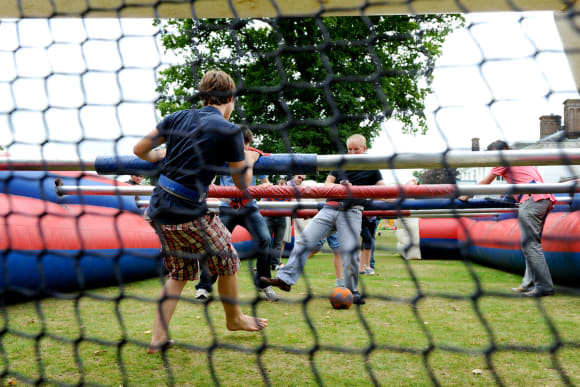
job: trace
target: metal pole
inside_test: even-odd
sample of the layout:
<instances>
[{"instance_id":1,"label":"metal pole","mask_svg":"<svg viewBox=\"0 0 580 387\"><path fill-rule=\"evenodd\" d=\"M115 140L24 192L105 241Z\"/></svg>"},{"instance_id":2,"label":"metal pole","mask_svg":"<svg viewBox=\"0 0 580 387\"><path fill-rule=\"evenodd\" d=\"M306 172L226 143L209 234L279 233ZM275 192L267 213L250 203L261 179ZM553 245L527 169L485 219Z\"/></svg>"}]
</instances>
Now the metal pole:
<instances>
[{"instance_id":1,"label":"metal pole","mask_svg":"<svg viewBox=\"0 0 580 387\"><path fill-rule=\"evenodd\" d=\"M74 159L55 159L47 160L40 158L3 157L0 157L0 170L23 171L95 171L95 160L83 160L78 158Z\"/></svg>"},{"instance_id":2,"label":"metal pole","mask_svg":"<svg viewBox=\"0 0 580 387\"><path fill-rule=\"evenodd\" d=\"M518 212L517 208L489 208L487 209L462 209L452 210L448 209L434 210L403 210L399 211L393 210L375 210L363 211L363 215L390 218L410 217L433 218L468 217L497 217L501 213ZM279 203L286 206L271 206L278 203L258 202L259 211L264 216L274 217L279 216L312 217L319 211L317 203L304 203L305 205L294 202ZM220 202L216 201L205 202L208 208L211 212L218 212ZM149 206L149 200L136 200L138 208L144 208Z\"/></svg>"},{"instance_id":3,"label":"metal pole","mask_svg":"<svg viewBox=\"0 0 580 387\"><path fill-rule=\"evenodd\" d=\"M121 196L130 195L141 195L146 196L152 194L154 187L152 186L140 186L136 185L128 186L110 186L106 185L98 186L73 186L64 185L60 186L55 186L56 193L61 196L66 195L123 195Z\"/></svg>"},{"instance_id":4,"label":"metal pole","mask_svg":"<svg viewBox=\"0 0 580 387\"><path fill-rule=\"evenodd\" d=\"M548 183L544 184L515 184L463 185L440 184L428 185L399 185L377 186L345 186L341 185L310 187L268 186L250 186L245 193L232 186L210 186L209 197L230 198L246 198L251 197L256 199L265 197L280 198L332 198L337 199L360 198L451 198L464 195L472 196L477 195L505 194L509 195L531 193L567 193L580 192L580 184L572 183ZM72 194L97 195L151 195L153 187L149 186L56 186L55 191L60 195Z\"/></svg>"},{"instance_id":5,"label":"metal pole","mask_svg":"<svg viewBox=\"0 0 580 387\"><path fill-rule=\"evenodd\" d=\"M277 209L278 208L295 208L291 206L300 204L301 208L310 209L319 208L322 203L320 202L315 203L305 202L269 202L259 201L258 204L259 208ZM557 201L553 204L558 205L569 205L572 201L572 197L556 197ZM501 212L505 209L505 212L515 211L516 207L504 207L500 208L490 208L490 210ZM143 199L136 200L137 206L141 207L149 205L149 200ZM401 205L393 204L397 211L398 210L403 211L408 210L415 211L412 209L405 208ZM208 201L207 204L210 209L218 201ZM474 208L471 210L482 211L487 211L488 207L484 207L480 208ZM439 209L435 209L435 211L443 211L441 210L452 211L449 207ZM456 211L461 210L469 210L469 208L455 208ZM403 202L408 205L413 202L413 200L410 200ZM396 207L400 205L400 208Z\"/></svg>"},{"instance_id":6,"label":"metal pole","mask_svg":"<svg viewBox=\"0 0 580 387\"><path fill-rule=\"evenodd\" d=\"M254 171L264 174L304 173L308 174L339 169L349 170L431 168L450 167L456 168L467 167L483 167L507 165L580 165L580 148L564 148L562 149L544 149L474 152L470 151L450 151L443 153L398 153L383 156L371 155L326 155L304 154L277 154L261 157L254 167ZM159 173L161 166L141 160L133 156L111 156L109 157L99 157L95 160L51 160L9 157L0 157L0 170L86 171L96 171L101 174L129 174L133 172L154 175Z\"/></svg>"},{"instance_id":7,"label":"metal pole","mask_svg":"<svg viewBox=\"0 0 580 387\"><path fill-rule=\"evenodd\" d=\"M341 169L346 170L391 169L434 168L449 167L453 168L478 167L529 165L535 166L542 165L575 165L580 164L580 148L568 148L564 149L520 150L478 152L468 151L451 151L444 153L398 153L388 156L354 155L317 155L317 167L319 171Z\"/></svg>"}]
</instances>

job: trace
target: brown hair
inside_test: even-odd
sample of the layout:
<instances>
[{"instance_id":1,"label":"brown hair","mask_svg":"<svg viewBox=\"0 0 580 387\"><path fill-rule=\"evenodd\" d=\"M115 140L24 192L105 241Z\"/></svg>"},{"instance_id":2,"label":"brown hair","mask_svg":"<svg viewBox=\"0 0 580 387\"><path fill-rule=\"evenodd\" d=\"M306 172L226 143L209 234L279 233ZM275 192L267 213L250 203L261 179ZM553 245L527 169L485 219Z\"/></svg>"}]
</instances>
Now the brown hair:
<instances>
[{"instance_id":1,"label":"brown hair","mask_svg":"<svg viewBox=\"0 0 580 387\"><path fill-rule=\"evenodd\" d=\"M209 70L203 77L200 84L199 92L204 106L211 105L220 105L227 104L234 95L236 87L234 82L230 75L229 75L223 71L213 70Z\"/></svg>"},{"instance_id":2,"label":"brown hair","mask_svg":"<svg viewBox=\"0 0 580 387\"><path fill-rule=\"evenodd\" d=\"M509 150L510 148L508 144L505 141L499 140L496 141L488 145L487 150Z\"/></svg>"},{"instance_id":3,"label":"brown hair","mask_svg":"<svg viewBox=\"0 0 580 387\"><path fill-rule=\"evenodd\" d=\"M245 145L246 144L250 144L253 140L253 134L251 130L247 127L245 126L243 126L241 127L244 140Z\"/></svg>"}]
</instances>

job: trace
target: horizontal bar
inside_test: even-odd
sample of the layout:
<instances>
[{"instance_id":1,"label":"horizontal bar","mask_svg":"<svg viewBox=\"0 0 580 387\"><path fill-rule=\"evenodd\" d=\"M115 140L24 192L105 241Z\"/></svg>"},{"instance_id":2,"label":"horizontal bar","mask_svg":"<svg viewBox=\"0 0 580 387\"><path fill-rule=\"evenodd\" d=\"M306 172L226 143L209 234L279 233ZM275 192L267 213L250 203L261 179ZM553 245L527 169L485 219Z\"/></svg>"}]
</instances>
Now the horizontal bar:
<instances>
[{"instance_id":1,"label":"horizontal bar","mask_svg":"<svg viewBox=\"0 0 580 387\"><path fill-rule=\"evenodd\" d=\"M565 6L573 7L574 1L552 0L530 0L514 3L510 1L483 1L479 0L445 1L438 0L388 1L372 0L364 1L324 0L281 1L255 0L249 3L241 1L213 0L207 4L203 2L197 4L187 1L165 0L153 2L149 0L133 0L125 2L113 2L109 0L92 0L81 7L86 2L63 1L41 1L21 2L4 0L0 2L0 17L5 18L52 18L56 12L69 17L98 18L141 18L145 17L174 18L194 17L201 18L269 18L292 17L345 16L370 16L449 13L531 11L562 11ZM186 12L183 4L195 4L195 14Z\"/></svg>"},{"instance_id":2,"label":"horizontal bar","mask_svg":"<svg viewBox=\"0 0 580 387\"><path fill-rule=\"evenodd\" d=\"M40 158L5 157L0 155L0 170L23 171L94 171L95 160L89 160L77 158L73 159L55 159L47 160Z\"/></svg>"},{"instance_id":3,"label":"horizontal bar","mask_svg":"<svg viewBox=\"0 0 580 387\"><path fill-rule=\"evenodd\" d=\"M467 151L449 151L445 153L399 153L384 156L372 155L326 155L304 154L275 154L261 157L254 166L254 174L315 174L322 171L328 171L340 169L349 170L398 169L451 167L455 168L476 167L531 165L580 165L580 148L565 148L561 149L518 150L477 152ZM7 157L0 157L0 170L95 171L100 174L129 174L156 175L160 174L161 164L143 161L134 156L100 156L95 160L50 160Z\"/></svg>"},{"instance_id":4,"label":"horizontal bar","mask_svg":"<svg viewBox=\"0 0 580 387\"><path fill-rule=\"evenodd\" d=\"M153 193L154 186L141 185L121 186L111 186L105 185L95 186L91 185L83 186L61 185L63 186L55 186L55 190L58 195L123 195L121 196L129 195L141 195L145 196L150 195Z\"/></svg>"},{"instance_id":5,"label":"horizontal bar","mask_svg":"<svg viewBox=\"0 0 580 387\"><path fill-rule=\"evenodd\" d=\"M518 208L490 208L488 209L460 209L452 210L448 209L434 210L367 210L363 211L363 215L368 216L375 216L385 218L415 217L430 218L469 217L490 217L497 216L501 213L517 212ZM273 217L288 216L301 218L302 217L312 217L317 214L321 203L302 203L290 202L280 203L286 206L273 206L270 204L279 204L270 202L258 202L258 206L260 213L264 216ZM206 203L210 212L218 212L220 203L216 201L211 201ZM144 208L149 206L149 200L137 200L137 207Z\"/></svg>"},{"instance_id":6,"label":"horizontal bar","mask_svg":"<svg viewBox=\"0 0 580 387\"><path fill-rule=\"evenodd\" d=\"M431 168L451 167L453 168L474 167L513 166L566 165L580 165L580 148L566 148L564 149L545 149L523 150L495 151L476 152L470 151L449 151L445 153L397 153L391 156L357 155L317 155L317 167L319 171L328 170L334 170L339 167L345 170L392 169Z\"/></svg>"},{"instance_id":7,"label":"horizontal bar","mask_svg":"<svg viewBox=\"0 0 580 387\"><path fill-rule=\"evenodd\" d=\"M483 195L498 194L509 195L531 193L569 193L580 192L580 184L572 183L515 184L467 185L438 184L428 185L397 185L375 186L361 186L327 185L312 187L266 186L261 185L248 187L247 192L240 190L233 186L210 186L209 197L228 198L275 198L279 199L296 198L323 198L343 199L354 198L375 199L398 198L451 198L466 195ZM60 195L72 194L97 195L150 195L153 190L153 186L56 186L55 190Z\"/></svg>"}]
</instances>

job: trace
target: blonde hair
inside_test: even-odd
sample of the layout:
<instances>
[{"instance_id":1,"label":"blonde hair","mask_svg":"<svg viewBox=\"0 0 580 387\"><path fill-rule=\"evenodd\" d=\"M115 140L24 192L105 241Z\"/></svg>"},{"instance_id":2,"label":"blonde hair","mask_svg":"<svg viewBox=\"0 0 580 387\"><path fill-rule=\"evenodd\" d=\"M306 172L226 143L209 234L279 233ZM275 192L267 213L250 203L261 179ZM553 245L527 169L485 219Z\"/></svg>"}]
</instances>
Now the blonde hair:
<instances>
[{"instance_id":1,"label":"blonde hair","mask_svg":"<svg viewBox=\"0 0 580 387\"><path fill-rule=\"evenodd\" d=\"M211 105L220 105L227 104L234 95L236 87L234 82L230 75L223 71L215 70L209 70L203 77L200 84L199 92L204 106Z\"/></svg>"},{"instance_id":2,"label":"blonde hair","mask_svg":"<svg viewBox=\"0 0 580 387\"><path fill-rule=\"evenodd\" d=\"M347 144L350 142L358 141L362 147L366 147L366 139L363 135L359 134L352 134L347 140Z\"/></svg>"}]
</instances>

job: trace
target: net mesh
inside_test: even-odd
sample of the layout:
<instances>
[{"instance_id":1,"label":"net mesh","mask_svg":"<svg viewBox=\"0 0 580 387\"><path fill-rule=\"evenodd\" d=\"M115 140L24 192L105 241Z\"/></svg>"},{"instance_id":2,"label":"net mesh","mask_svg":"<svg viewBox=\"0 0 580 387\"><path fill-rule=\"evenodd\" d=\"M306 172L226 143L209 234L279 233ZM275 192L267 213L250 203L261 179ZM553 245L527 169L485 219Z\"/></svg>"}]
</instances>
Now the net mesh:
<instances>
[{"instance_id":1,"label":"net mesh","mask_svg":"<svg viewBox=\"0 0 580 387\"><path fill-rule=\"evenodd\" d=\"M5 158L21 157L40 160L71 159L84 166L98 155L131 155L133 145L168 113L198 103L197 87L204 72L214 66L228 71L236 81L238 99L232 120L250 126L260 147L275 153L346 154L346 138L354 132L365 132L373 156L420 150L439 153L445 167L447 152L503 139L520 148L577 148L580 130L578 8L574 1L553 1L548 12L526 12L509 0L495 6L503 14L472 14L483 6L468 1L446 6L429 2L363 2L356 4L267 2L197 2L57 1L34 2L19 0L0 4L0 119L0 140ZM158 239L142 218L135 195L59 197L54 188L56 178L70 185L111 184L111 180L86 172L10 171L10 163L2 175L0 238L2 282L1 377L5 384L67 385L320 384L515 384L578 385L580 350L578 271L578 207L571 205L545 227L544 248L564 274L556 279L557 297L526 300L508 290L519 282L524 269L518 241L494 240L518 228L512 215L509 229L488 235L450 203L433 228L456 231L450 239L441 233L436 241L414 234L411 219L398 220L398 239L393 230L379 229L373 249L377 275L360 275L359 288L366 302L347 311L333 310L327 300L335 281L330 254L309 259L300 281L276 303L266 302L253 283L256 250L243 250L250 238L238 229L233 235L243 259L239 277L239 305L248 314L269 318L269 328L254 334L227 331L217 292L205 302L195 298L196 288L187 285L169 328L173 344L146 358L164 276ZM539 168L547 181L578 180L579 170L564 156L560 169ZM399 184L409 181L413 171L382 170L384 180ZM491 245L512 274L478 265L493 263L485 249ZM483 168L459 169L460 182L475 182L487 172ZM544 114L542 124L551 139L537 142L538 116ZM401 214L412 201L402 197L389 207ZM422 12L463 12L465 17L422 15ZM425 260L410 261L420 246ZM296 241L304 228L296 218ZM240 16L255 19L202 19ZM543 8L531 0L525 9ZM552 114L564 115L564 126ZM192 18L180 22L165 17Z\"/></svg>"}]
</instances>

